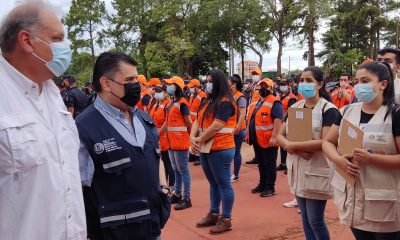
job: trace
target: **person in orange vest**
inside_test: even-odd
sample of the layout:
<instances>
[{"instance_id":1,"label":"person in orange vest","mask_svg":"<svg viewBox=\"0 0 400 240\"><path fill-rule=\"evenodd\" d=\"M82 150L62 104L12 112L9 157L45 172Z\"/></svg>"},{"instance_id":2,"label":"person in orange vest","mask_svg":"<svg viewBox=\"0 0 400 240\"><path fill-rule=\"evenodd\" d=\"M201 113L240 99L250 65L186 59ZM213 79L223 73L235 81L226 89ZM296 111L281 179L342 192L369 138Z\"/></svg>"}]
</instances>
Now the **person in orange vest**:
<instances>
[{"instance_id":1,"label":"person in orange vest","mask_svg":"<svg viewBox=\"0 0 400 240\"><path fill-rule=\"evenodd\" d=\"M148 106L151 100L151 95L147 88L147 80L145 76L143 75L138 75L137 80L140 84L141 88L141 93L140 100L137 104L136 107L142 110L143 111L148 112Z\"/></svg>"},{"instance_id":2,"label":"person in orange vest","mask_svg":"<svg viewBox=\"0 0 400 240\"><path fill-rule=\"evenodd\" d=\"M239 75L235 74L227 79L230 86L237 108L237 124L235 128L234 135L235 144L234 167L233 175L231 177L231 182L235 182L239 180L239 175L241 164L242 164L241 147L246 135L246 124L245 120L246 116L247 100L242 92L243 88L243 84Z\"/></svg>"},{"instance_id":3,"label":"person in orange vest","mask_svg":"<svg viewBox=\"0 0 400 240\"><path fill-rule=\"evenodd\" d=\"M148 105L148 112L150 113L152 107L156 104L157 100L157 99L154 98L155 94L155 88L156 86L161 84L161 82L159 78L152 78L145 84L151 96L151 99L149 104Z\"/></svg>"},{"instance_id":4,"label":"person in orange vest","mask_svg":"<svg viewBox=\"0 0 400 240\"><path fill-rule=\"evenodd\" d=\"M249 123L247 127L247 131L246 142L253 146L257 160L258 159L258 165L260 178L259 183L255 188L250 191L253 193L260 193L260 197L269 197L275 195L275 184L277 172L276 169L276 164L278 149L277 140L276 140L283 117L283 111L282 104L279 99L272 94L274 84L271 79L265 78L257 86L261 97L255 106L254 109L249 112Z\"/></svg>"},{"instance_id":5,"label":"person in orange vest","mask_svg":"<svg viewBox=\"0 0 400 240\"><path fill-rule=\"evenodd\" d=\"M162 127L166 120L167 116L167 110L170 105L171 101L166 91L166 85L159 84L154 87L154 98L156 102L150 110L149 115L153 119L156 126L159 130ZM168 136L166 131L162 132L164 133L159 134L159 141L161 153L161 158L164 164L165 170L165 175L167 179L169 187L173 187L175 182L175 174L173 169L171 163L168 152L169 146Z\"/></svg>"},{"instance_id":6,"label":"person in orange vest","mask_svg":"<svg viewBox=\"0 0 400 240\"><path fill-rule=\"evenodd\" d=\"M174 210L183 210L192 207L190 196L191 180L191 176L189 166L189 153L190 141L189 134L192 126L192 122L190 116L189 104L184 95L183 89L185 87L183 79L177 76L174 76L163 81L167 84L167 92L173 99L167 111L167 119L166 121L159 131L159 134L163 134L166 130L169 143L169 155L175 174L175 192L171 198L171 203L173 204L177 203ZM184 190L182 195L182 182Z\"/></svg>"},{"instance_id":7,"label":"person in orange vest","mask_svg":"<svg viewBox=\"0 0 400 240\"><path fill-rule=\"evenodd\" d=\"M207 97L205 92L201 90L201 86L200 81L196 79L192 79L189 84L186 85L189 90L190 94L189 106L190 110L190 115L193 123L196 119L198 110L203 99ZM189 161L193 161L194 162L194 166L196 166L200 165L199 155L189 152Z\"/></svg>"},{"instance_id":8,"label":"person in orange vest","mask_svg":"<svg viewBox=\"0 0 400 240\"><path fill-rule=\"evenodd\" d=\"M249 112L253 112L255 107L257 103L260 99L261 98L259 92L258 87L257 87L262 77L262 73L261 69L257 68L251 72L252 76L252 81L250 98L248 110L248 114ZM246 164L257 164L258 162L256 157L255 156L252 160L248 161L246 161ZM249 119L249 115L247 115L247 120Z\"/></svg>"},{"instance_id":9,"label":"person in orange vest","mask_svg":"<svg viewBox=\"0 0 400 240\"><path fill-rule=\"evenodd\" d=\"M278 97L282 103L282 104L284 115L286 115L287 111L288 108L293 105L297 101L297 97L291 92L291 89L286 78L282 78L278 84L280 93ZM281 158L281 162L279 166L277 167L277 171L284 171L285 174L287 174L286 161L287 156L287 152L282 148L280 148Z\"/></svg>"},{"instance_id":10,"label":"person in orange vest","mask_svg":"<svg viewBox=\"0 0 400 240\"><path fill-rule=\"evenodd\" d=\"M354 92L353 88L350 84L351 80L351 76L347 73L342 73L340 79L340 87L336 88L332 93L332 100L335 105L339 109L351 103L354 97Z\"/></svg>"},{"instance_id":11,"label":"person in orange vest","mask_svg":"<svg viewBox=\"0 0 400 240\"><path fill-rule=\"evenodd\" d=\"M191 133L191 146L194 152L199 152L202 145L210 145L210 151L205 151L200 153L201 164L204 172L210 185L210 210L206 216L195 225L200 228L212 226L210 230L210 234L221 234L231 229L231 216L234 200L234 191L230 179L231 172L230 172L232 160L234 156L235 149L234 132L236 125L236 111L234 103L234 98L229 88L225 74L219 70L212 70L207 73L207 82L206 89L208 96L207 101L200 106L197 119L194 124ZM222 213L220 216L220 207L222 201Z\"/></svg>"}]
</instances>

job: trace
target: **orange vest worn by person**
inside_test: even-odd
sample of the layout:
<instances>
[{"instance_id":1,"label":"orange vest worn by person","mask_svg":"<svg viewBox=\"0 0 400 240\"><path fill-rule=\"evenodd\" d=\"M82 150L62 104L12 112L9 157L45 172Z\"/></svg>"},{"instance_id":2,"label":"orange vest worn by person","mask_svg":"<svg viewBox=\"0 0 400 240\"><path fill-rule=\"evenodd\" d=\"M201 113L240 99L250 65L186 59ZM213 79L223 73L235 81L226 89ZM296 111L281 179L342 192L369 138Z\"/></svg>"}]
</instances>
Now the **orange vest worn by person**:
<instances>
[{"instance_id":1,"label":"orange vest worn by person","mask_svg":"<svg viewBox=\"0 0 400 240\"><path fill-rule=\"evenodd\" d=\"M292 93L288 94L286 97L282 98L281 96L279 97L281 102L282 102L282 105L284 113L285 114L287 113L289 101L292 99L296 99L297 101L297 97Z\"/></svg>"},{"instance_id":2,"label":"orange vest worn by person","mask_svg":"<svg viewBox=\"0 0 400 240\"><path fill-rule=\"evenodd\" d=\"M244 94L238 91L236 91L234 95L233 95L235 100L236 106L237 106L238 106L238 100L242 97L245 97ZM242 124L241 128L239 129L243 130L246 129L246 119L245 119ZM239 109L240 108L236 107L237 111L236 113L237 117L237 123L238 121L240 116L240 112Z\"/></svg>"},{"instance_id":3,"label":"orange vest worn by person","mask_svg":"<svg viewBox=\"0 0 400 240\"><path fill-rule=\"evenodd\" d=\"M249 122L255 116L255 126L257 141L258 145L263 148L273 147L275 146L270 146L269 142L272 135L274 124L274 120L271 116L272 108L274 103L280 100L271 94L261 101L261 106L254 115L255 106L249 113ZM247 132L248 137L250 132Z\"/></svg>"},{"instance_id":4,"label":"orange vest worn by person","mask_svg":"<svg viewBox=\"0 0 400 240\"><path fill-rule=\"evenodd\" d=\"M254 90L256 89L252 90L251 94L251 98L248 110L248 113L253 112L255 108L257 103L261 98L260 93L259 95L259 90ZM249 124L249 120L251 116L249 113L247 116L247 122L248 120L247 124Z\"/></svg>"},{"instance_id":5,"label":"orange vest worn by person","mask_svg":"<svg viewBox=\"0 0 400 240\"><path fill-rule=\"evenodd\" d=\"M148 95L150 96L150 100L148 106L151 102L151 99L152 97L148 89L147 90L146 88L142 90L141 93L140 100L137 104L136 107L142 110L143 112L144 110L144 108L142 100L143 100L144 96ZM147 105L146 107L148 107Z\"/></svg>"},{"instance_id":6,"label":"orange vest worn by person","mask_svg":"<svg viewBox=\"0 0 400 240\"><path fill-rule=\"evenodd\" d=\"M171 103L167 115L167 133L169 144L169 149L171 150L178 151L182 150L183 151L188 151L190 146L190 139L187 126L185 122L184 117L181 112L180 109L181 104L185 104L188 105L188 102L183 96L179 101Z\"/></svg>"},{"instance_id":7,"label":"orange vest worn by person","mask_svg":"<svg viewBox=\"0 0 400 240\"><path fill-rule=\"evenodd\" d=\"M346 89L351 96L350 102L344 97L342 93L340 93L343 96L339 97L339 96L340 88L335 89L332 94L332 100L334 104L335 104L338 109L340 109L345 106L351 103L352 99L353 99L355 94L352 86L348 86Z\"/></svg>"},{"instance_id":8,"label":"orange vest worn by person","mask_svg":"<svg viewBox=\"0 0 400 240\"><path fill-rule=\"evenodd\" d=\"M167 109L172 101L170 99L166 98L160 103L156 103L152 108L150 111L150 115L154 121L155 124L158 129L162 127L162 126L166 120L167 114ZM166 151L169 149L169 145L167 133L165 130L164 133L160 134L159 137L160 147L161 151Z\"/></svg>"},{"instance_id":9,"label":"orange vest worn by person","mask_svg":"<svg viewBox=\"0 0 400 240\"><path fill-rule=\"evenodd\" d=\"M190 112L190 116L193 123L196 119L196 118L200 104L201 104L201 100L206 97L206 93L205 93L202 91L201 91L197 94L192 94L190 98L189 104Z\"/></svg>"},{"instance_id":10,"label":"orange vest worn by person","mask_svg":"<svg viewBox=\"0 0 400 240\"><path fill-rule=\"evenodd\" d=\"M235 114L229 118L227 122L224 122L224 127L214 136L214 140L212 145L210 151L216 151L228 149L235 147L234 138L234 130L236 126L236 109ZM198 119L199 128L205 131L213 123L214 119L214 113L210 113L204 116L205 111L209 103L206 103L199 111L197 121ZM221 103L225 101L229 101L227 97L220 102ZM232 106L236 108L235 105Z\"/></svg>"}]
</instances>

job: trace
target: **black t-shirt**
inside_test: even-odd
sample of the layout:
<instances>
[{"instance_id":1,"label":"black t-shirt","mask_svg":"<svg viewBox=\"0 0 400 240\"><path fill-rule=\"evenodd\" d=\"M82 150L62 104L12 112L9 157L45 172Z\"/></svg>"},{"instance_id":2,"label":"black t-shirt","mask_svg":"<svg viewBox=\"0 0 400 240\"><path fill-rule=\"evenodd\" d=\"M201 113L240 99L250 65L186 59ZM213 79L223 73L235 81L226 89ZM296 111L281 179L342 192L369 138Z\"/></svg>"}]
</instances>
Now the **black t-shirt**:
<instances>
[{"instance_id":1,"label":"black t-shirt","mask_svg":"<svg viewBox=\"0 0 400 240\"><path fill-rule=\"evenodd\" d=\"M338 109L334 108L331 108L322 113L322 127L328 127L332 126L335 122L337 118L337 116L341 113L339 113ZM287 115L286 114L284 120L286 123L287 119ZM307 108L305 105L304 108Z\"/></svg>"},{"instance_id":2,"label":"black t-shirt","mask_svg":"<svg viewBox=\"0 0 400 240\"><path fill-rule=\"evenodd\" d=\"M142 102L143 107L144 106L148 106L150 102L151 98L149 95L145 95L144 97L143 95Z\"/></svg>"},{"instance_id":3,"label":"black t-shirt","mask_svg":"<svg viewBox=\"0 0 400 240\"><path fill-rule=\"evenodd\" d=\"M79 114L87 107L88 103L88 99L85 93L77 88L78 87L73 87L66 90L66 92L65 103L68 108L73 107L74 109L74 117L75 117Z\"/></svg>"},{"instance_id":4,"label":"black t-shirt","mask_svg":"<svg viewBox=\"0 0 400 240\"><path fill-rule=\"evenodd\" d=\"M220 120L224 122L227 122L229 118L235 114L235 109L232 103L228 101L223 101L218 104L218 108L216 113L215 114L214 118Z\"/></svg>"},{"instance_id":5,"label":"black t-shirt","mask_svg":"<svg viewBox=\"0 0 400 240\"><path fill-rule=\"evenodd\" d=\"M395 107L392 111L392 132L394 137L400 136L400 124L394 124L396 123L400 123L400 110L398 110L398 107ZM360 124L366 124L371 120L374 115L375 114L370 114L366 113L361 110ZM341 121L343 117L339 111L339 113L334 124L338 126L340 126Z\"/></svg>"}]
</instances>

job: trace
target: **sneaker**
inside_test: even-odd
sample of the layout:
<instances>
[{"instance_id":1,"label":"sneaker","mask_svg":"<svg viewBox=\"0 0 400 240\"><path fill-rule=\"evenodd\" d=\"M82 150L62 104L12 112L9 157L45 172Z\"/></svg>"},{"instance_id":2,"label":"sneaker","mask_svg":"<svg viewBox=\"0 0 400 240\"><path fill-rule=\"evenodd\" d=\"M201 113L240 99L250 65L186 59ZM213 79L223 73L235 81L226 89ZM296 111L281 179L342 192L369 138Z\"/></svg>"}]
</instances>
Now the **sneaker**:
<instances>
[{"instance_id":1,"label":"sneaker","mask_svg":"<svg viewBox=\"0 0 400 240\"><path fill-rule=\"evenodd\" d=\"M215 226L210 229L210 234L215 235L221 234L227 231L231 230L232 225L231 223L231 219L227 218L221 218L216 224Z\"/></svg>"},{"instance_id":2,"label":"sneaker","mask_svg":"<svg viewBox=\"0 0 400 240\"><path fill-rule=\"evenodd\" d=\"M260 193L260 196L263 197L270 197L274 195L276 195L276 193L274 189L267 189L269 190L265 190Z\"/></svg>"},{"instance_id":3,"label":"sneaker","mask_svg":"<svg viewBox=\"0 0 400 240\"><path fill-rule=\"evenodd\" d=\"M283 204L284 207L289 208L293 208L298 207L298 205L296 199L294 199L294 200Z\"/></svg>"},{"instance_id":4,"label":"sneaker","mask_svg":"<svg viewBox=\"0 0 400 240\"><path fill-rule=\"evenodd\" d=\"M239 179L239 177L234 175L231 176L231 181L232 183L238 181Z\"/></svg>"},{"instance_id":5,"label":"sneaker","mask_svg":"<svg viewBox=\"0 0 400 240\"><path fill-rule=\"evenodd\" d=\"M258 164L258 160L257 162L256 158L251 159L253 160L247 161L246 160L246 164Z\"/></svg>"},{"instance_id":6,"label":"sneaker","mask_svg":"<svg viewBox=\"0 0 400 240\"><path fill-rule=\"evenodd\" d=\"M260 192L264 191L265 188L263 187L259 184L258 186L251 190L251 193L262 193Z\"/></svg>"},{"instance_id":7,"label":"sneaker","mask_svg":"<svg viewBox=\"0 0 400 240\"><path fill-rule=\"evenodd\" d=\"M216 225L220 218L218 214L212 213L208 213L206 217L205 217L200 221L196 223L196 227L198 228L202 228Z\"/></svg>"},{"instance_id":8,"label":"sneaker","mask_svg":"<svg viewBox=\"0 0 400 240\"><path fill-rule=\"evenodd\" d=\"M286 165L281 163L276 169L278 171L283 171L287 170L287 169Z\"/></svg>"},{"instance_id":9,"label":"sneaker","mask_svg":"<svg viewBox=\"0 0 400 240\"><path fill-rule=\"evenodd\" d=\"M193 165L196 166L202 165L201 164L200 160L195 160L197 161L194 161Z\"/></svg>"},{"instance_id":10,"label":"sneaker","mask_svg":"<svg viewBox=\"0 0 400 240\"><path fill-rule=\"evenodd\" d=\"M284 173L286 176L288 172L287 167L284 171Z\"/></svg>"},{"instance_id":11,"label":"sneaker","mask_svg":"<svg viewBox=\"0 0 400 240\"><path fill-rule=\"evenodd\" d=\"M171 204L175 204L179 203L182 199L182 196L180 195L176 195L175 193L173 194L172 195L170 199L171 203Z\"/></svg>"},{"instance_id":12,"label":"sneaker","mask_svg":"<svg viewBox=\"0 0 400 240\"><path fill-rule=\"evenodd\" d=\"M189 199L183 199L173 208L176 210L182 210L192 207L191 200Z\"/></svg>"}]
</instances>

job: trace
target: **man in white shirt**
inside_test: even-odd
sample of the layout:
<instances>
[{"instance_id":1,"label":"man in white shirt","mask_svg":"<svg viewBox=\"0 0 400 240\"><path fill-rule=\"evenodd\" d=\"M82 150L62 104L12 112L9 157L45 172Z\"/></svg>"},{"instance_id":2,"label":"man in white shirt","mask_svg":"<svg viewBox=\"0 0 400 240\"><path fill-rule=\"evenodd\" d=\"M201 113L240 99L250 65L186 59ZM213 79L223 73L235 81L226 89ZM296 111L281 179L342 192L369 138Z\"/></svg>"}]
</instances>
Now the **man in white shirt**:
<instances>
[{"instance_id":1,"label":"man in white shirt","mask_svg":"<svg viewBox=\"0 0 400 240\"><path fill-rule=\"evenodd\" d=\"M0 28L0 46L2 54L0 58L0 240L79 240L86 239L86 224L79 170L78 152L79 148L79 137L74 121L64 105L58 89L50 79L61 74L67 69L71 59L70 45L64 39L63 23L55 15L50 7L36 0L34 3L25 3L13 9L6 17Z\"/></svg>"},{"instance_id":2,"label":"man in white shirt","mask_svg":"<svg viewBox=\"0 0 400 240\"><path fill-rule=\"evenodd\" d=\"M384 48L380 50L379 49L378 55L376 60L379 62L386 62L391 66L394 78L394 80L395 100L396 104L400 104L400 81L397 77L397 74L400 68L400 51L399 49L389 48Z\"/></svg>"}]
</instances>

